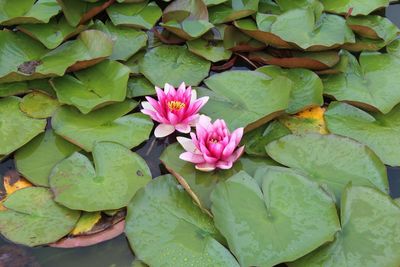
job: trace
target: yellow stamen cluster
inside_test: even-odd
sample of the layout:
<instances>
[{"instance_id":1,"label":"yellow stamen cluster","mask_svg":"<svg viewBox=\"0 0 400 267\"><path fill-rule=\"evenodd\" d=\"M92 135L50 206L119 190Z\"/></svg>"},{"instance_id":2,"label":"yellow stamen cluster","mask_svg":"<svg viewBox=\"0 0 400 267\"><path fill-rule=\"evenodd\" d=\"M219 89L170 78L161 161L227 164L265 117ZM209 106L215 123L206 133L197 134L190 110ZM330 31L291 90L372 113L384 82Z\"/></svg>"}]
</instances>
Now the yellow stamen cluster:
<instances>
[{"instance_id":1,"label":"yellow stamen cluster","mask_svg":"<svg viewBox=\"0 0 400 267\"><path fill-rule=\"evenodd\" d=\"M169 109L171 110L169 111L178 111L180 110L186 106L185 103L183 103L179 101L169 101L167 104Z\"/></svg>"}]
</instances>

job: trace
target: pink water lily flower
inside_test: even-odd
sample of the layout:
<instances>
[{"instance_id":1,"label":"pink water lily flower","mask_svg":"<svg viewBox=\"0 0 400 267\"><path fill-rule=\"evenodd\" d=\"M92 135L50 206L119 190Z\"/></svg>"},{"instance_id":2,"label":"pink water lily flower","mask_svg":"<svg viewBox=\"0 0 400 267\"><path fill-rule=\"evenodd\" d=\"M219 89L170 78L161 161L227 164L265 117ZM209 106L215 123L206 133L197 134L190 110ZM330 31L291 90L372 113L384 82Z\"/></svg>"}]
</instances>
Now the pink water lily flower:
<instances>
[{"instance_id":1,"label":"pink water lily flower","mask_svg":"<svg viewBox=\"0 0 400 267\"><path fill-rule=\"evenodd\" d=\"M195 90L192 90L191 86L187 87L183 81L177 90L171 85L167 83L165 85L164 90L157 87L155 87L158 99L156 100L150 97L146 97L147 101L141 103L143 108L141 112L150 116L155 121L160 123L156 128L154 134L157 137L164 137L169 135L176 130L183 133L189 133L191 129L191 126L194 126L199 116L198 111L208 102L208 97L204 97L197 99L197 94Z\"/></svg>"},{"instance_id":2,"label":"pink water lily flower","mask_svg":"<svg viewBox=\"0 0 400 267\"><path fill-rule=\"evenodd\" d=\"M203 171L211 171L217 168L222 169L227 169L231 168L234 162L243 154L244 146L237 148L243 135L243 128L239 128L231 133L227 127L225 121L221 119L217 119L214 123L211 123L211 119L205 115L201 115L197 124L196 125L196 133L190 133L191 139L183 137L177 137L178 141L186 151L180 155L180 159L194 163L196 169Z\"/></svg>"}]
</instances>

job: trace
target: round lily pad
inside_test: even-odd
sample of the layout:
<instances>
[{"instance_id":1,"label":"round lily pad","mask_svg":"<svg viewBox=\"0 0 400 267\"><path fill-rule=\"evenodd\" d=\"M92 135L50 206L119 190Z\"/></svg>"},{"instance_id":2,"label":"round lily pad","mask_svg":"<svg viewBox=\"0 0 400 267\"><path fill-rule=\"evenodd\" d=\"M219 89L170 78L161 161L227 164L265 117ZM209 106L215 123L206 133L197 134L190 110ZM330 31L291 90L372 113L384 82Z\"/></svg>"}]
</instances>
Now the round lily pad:
<instances>
[{"instance_id":1,"label":"round lily pad","mask_svg":"<svg viewBox=\"0 0 400 267\"><path fill-rule=\"evenodd\" d=\"M52 190L55 196L55 201L69 208L74 209L88 211L96 211L116 209L121 208L126 206L137 191L151 180L151 173L146 163L140 156L121 145L116 143L106 142L100 142L95 145L93 151L93 159L95 166L85 155L76 152L56 165L52 170L49 181Z\"/></svg>"},{"instance_id":2,"label":"round lily pad","mask_svg":"<svg viewBox=\"0 0 400 267\"><path fill-rule=\"evenodd\" d=\"M142 60L140 62L140 72L153 84L160 87L164 87L165 83L169 83L177 88L183 81L188 85L198 85L208 74L210 67L210 62L193 54L184 46L179 46L163 45L155 48L146 53Z\"/></svg>"},{"instance_id":3,"label":"round lily pad","mask_svg":"<svg viewBox=\"0 0 400 267\"><path fill-rule=\"evenodd\" d=\"M9 196L3 205L8 209L0 212L0 233L13 242L23 244L29 246L34 246L47 244L58 240L69 233L74 227L80 216L80 211L71 210L54 202L52 193L48 189L40 187L29 187L17 191Z\"/></svg>"},{"instance_id":4,"label":"round lily pad","mask_svg":"<svg viewBox=\"0 0 400 267\"><path fill-rule=\"evenodd\" d=\"M395 50L388 53L366 52L361 53L360 57L358 62L355 56L348 52L343 50L342 55L345 59L347 63L344 73L334 74L326 76L323 80L325 94L331 96L340 101L348 101L354 104L362 107L380 111L387 114L396 104L400 103L400 85L397 78L400 68L400 58L395 55Z\"/></svg>"},{"instance_id":5,"label":"round lily pad","mask_svg":"<svg viewBox=\"0 0 400 267\"><path fill-rule=\"evenodd\" d=\"M348 186L344 191L342 196L341 213L341 224L342 230L337 234L334 242L326 244L308 255L288 265L292 267L343 266L365 267L386 266L396 266L400 261L400 243L397 241L400 234L400 207L387 195L375 189L369 187L353 186Z\"/></svg>"},{"instance_id":6,"label":"round lily pad","mask_svg":"<svg viewBox=\"0 0 400 267\"><path fill-rule=\"evenodd\" d=\"M345 103L332 102L324 116L328 127L329 131L336 134L349 137L367 145L379 156L384 163L393 166L400 166L400 151L398 146L400 143L400 105L398 105L387 114L376 113L371 115L364 111Z\"/></svg>"},{"instance_id":7,"label":"round lily pad","mask_svg":"<svg viewBox=\"0 0 400 267\"><path fill-rule=\"evenodd\" d=\"M33 92L28 94L23 97L20 103L19 107L24 113L30 117L40 119L51 117L55 111L60 105L58 100L48 95L49 94L42 93L38 91Z\"/></svg>"},{"instance_id":8,"label":"round lily pad","mask_svg":"<svg viewBox=\"0 0 400 267\"><path fill-rule=\"evenodd\" d=\"M161 155L160 159L169 171L169 172L173 174L185 188L201 208L210 209L211 205L210 196L215 187L220 181L224 181L236 173L243 170L253 175L258 167L263 167L271 165L276 165L277 163L265 157L255 157L243 155L233 166L230 170L218 170L211 172L203 172L195 169L194 164L179 159L179 155L185 151L179 144L172 144L165 149Z\"/></svg>"},{"instance_id":9,"label":"round lily pad","mask_svg":"<svg viewBox=\"0 0 400 267\"><path fill-rule=\"evenodd\" d=\"M288 135L268 144L266 148L268 155L278 162L282 164L307 173L310 178L322 184L326 184L335 194L339 201L342 190L351 182L354 185L362 185L374 187L385 193L388 193L388 183L386 169L384 165L374 152L366 146L351 139L335 135L306 134L304 135Z\"/></svg>"},{"instance_id":10,"label":"round lily pad","mask_svg":"<svg viewBox=\"0 0 400 267\"><path fill-rule=\"evenodd\" d=\"M36 137L26 145L21 148L16 152L14 157L17 170L27 179L34 184L41 186L50 186L48 181L51 170L58 162L69 156L74 152L80 150L80 148L70 143L57 135L52 130L48 130Z\"/></svg>"},{"instance_id":11,"label":"round lily pad","mask_svg":"<svg viewBox=\"0 0 400 267\"><path fill-rule=\"evenodd\" d=\"M149 135L153 127L153 123L149 117L141 113L136 113L125 115L133 109L138 103L131 100L119 103L113 104L91 112L88 114L83 114L72 107L62 107L56 112L52 118L52 126L56 133L87 151L92 151L94 143L102 141L110 141L119 143L129 148L133 148L149 138Z\"/></svg>"},{"instance_id":12,"label":"round lily pad","mask_svg":"<svg viewBox=\"0 0 400 267\"><path fill-rule=\"evenodd\" d=\"M325 11L337 13L344 14L348 13L351 8L352 10L350 14L354 16L359 15L367 15L376 10L377 9L388 6L391 0L370 0L366 1L354 0L338 0L333 1L329 0L321 0L322 4L324 5Z\"/></svg>"},{"instance_id":13,"label":"round lily pad","mask_svg":"<svg viewBox=\"0 0 400 267\"><path fill-rule=\"evenodd\" d=\"M137 193L128 207L125 232L136 257L151 266L201 266L206 263L208 266L233 267L239 266L235 259L231 254L221 243L223 239L216 229L211 218L201 211L199 207L195 206L189 196L182 187L181 188L172 176L169 175L165 176L161 176L153 180L144 188Z\"/></svg>"},{"instance_id":14,"label":"round lily pad","mask_svg":"<svg viewBox=\"0 0 400 267\"><path fill-rule=\"evenodd\" d=\"M60 102L76 106L82 113L87 114L92 110L114 102L122 102L126 97L127 85L130 71L129 68L116 61L106 60L89 68L74 73L76 77L70 75L66 75L62 77L52 79L51 83L55 91Z\"/></svg>"},{"instance_id":15,"label":"round lily pad","mask_svg":"<svg viewBox=\"0 0 400 267\"><path fill-rule=\"evenodd\" d=\"M257 173L255 179L244 172L240 172L227 180L218 184L211 196L215 225L227 240L230 248L237 258L241 266L273 266L277 264L294 260L309 253L323 244L334 239L334 235L340 228L334 200L318 184L295 172L288 169L274 167L270 169L260 169Z\"/></svg>"},{"instance_id":16,"label":"round lily pad","mask_svg":"<svg viewBox=\"0 0 400 267\"><path fill-rule=\"evenodd\" d=\"M21 102L21 99L17 97L7 97L0 99L0 136L1 134L0 143L0 155L7 155L27 143L37 135L44 131L46 124L46 119L37 119L31 118L26 115L21 111L19 106Z\"/></svg>"},{"instance_id":17,"label":"round lily pad","mask_svg":"<svg viewBox=\"0 0 400 267\"><path fill-rule=\"evenodd\" d=\"M200 96L210 96L208 103L203 107L202 112L207 115L215 119L219 118L223 118L230 129L234 129L245 126L248 130L256 128L272 119L283 111L288 108L292 86L292 82L287 78L280 75L274 78L260 72L252 71L224 71L226 72L214 75L204 81L204 82L212 91L204 89L199 89L198 92Z\"/></svg>"}]
</instances>

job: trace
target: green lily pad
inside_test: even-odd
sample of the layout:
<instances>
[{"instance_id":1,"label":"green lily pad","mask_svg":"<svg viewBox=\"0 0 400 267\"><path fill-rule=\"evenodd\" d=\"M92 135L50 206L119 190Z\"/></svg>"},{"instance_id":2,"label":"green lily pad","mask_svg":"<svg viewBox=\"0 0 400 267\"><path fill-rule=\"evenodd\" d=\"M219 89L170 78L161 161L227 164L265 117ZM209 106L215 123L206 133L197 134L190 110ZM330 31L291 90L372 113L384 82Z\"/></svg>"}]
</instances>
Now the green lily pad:
<instances>
[{"instance_id":1,"label":"green lily pad","mask_svg":"<svg viewBox=\"0 0 400 267\"><path fill-rule=\"evenodd\" d=\"M131 246L136 256L145 263L151 266L200 266L206 264L210 266L233 267L240 267L235 259L225 247L221 243L223 239L216 229L211 218L204 213L197 207L192 202L189 195L180 187L172 176L169 175L165 176L161 176L153 180L143 189L137 193L128 207L125 231Z\"/></svg>"},{"instance_id":2,"label":"green lily pad","mask_svg":"<svg viewBox=\"0 0 400 267\"><path fill-rule=\"evenodd\" d=\"M211 23L215 24L219 24L236 20L254 14L258 8L259 0L229 0L221 4L209 7L209 18Z\"/></svg>"},{"instance_id":3,"label":"green lily pad","mask_svg":"<svg viewBox=\"0 0 400 267\"><path fill-rule=\"evenodd\" d=\"M145 47L147 43L147 35L142 31L136 30L128 27L114 26L109 20L104 24L99 19L95 23L93 28L105 32L114 42L113 52L109 59L116 60L127 60L141 49Z\"/></svg>"},{"instance_id":4,"label":"green lily pad","mask_svg":"<svg viewBox=\"0 0 400 267\"><path fill-rule=\"evenodd\" d=\"M210 67L210 62L207 61L193 54L184 46L163 45L149 50L140 62L140 72L153 84L160 87L164 87L165 82L177 87L184 81L187 85L198 85L208 74Z\"/></svg>"},{"instance_id":5,"label":"green lily pad","mask_svg":"<svg viewBox=\"0 0 400 267\"><path fill-rule=\"evenodd\" d=\"M400 261L398 236L400 235L400 209L390 197L372 188L356 186L348 186L342 194L341 211L341 222L342 230L338 233L334 242L325 245L306 256L288 265L291 267L343 266L365 267L384 266L396 266Z\"/></svg>"},{"instance_id":6,"label":"green lily pad","mask_svg":"<svg viewBox=\"0 0 400 267\"><path fill-rule=\"evenodd\" d=\"M273 66L267 66L257 69L258 72L261 72L273 78L276 78L280 76L286 77L292 81L292 86L290 99L288 108L286 110L287 113L293 114L312 106L321 106L324 102L322 94L323 94L323 87L321 79L313 72L309 70L303 69L283 69L279 67Z\"/></svg>"},{"instance_id":7,"label":"green lily pad","mask_svg":"<svg viewBox=\"0 0 400 267\"><path fill-rule=\"evenodd\" d=\"M292 133L289 129L278 120L274 120L268 124L259 127L245 134L241 142L241 145L245 145L245 152L250 155L261 156L267 156L266 149L265 151L265 146L271 142Z\"/></svg>"},{"instance_id":8,"label":"green lily pad","mask_svg":"<svg viewBox=\"0 0 400 267\"><path fill-rule=\"evenodd\" d=\"M236 27L230 25L230 26L225 27L223 33L223 39L224 47L232 51L242 52L255 51L261 50L265 48L266 44L254 39L238 30Z\"/></svg>"},{"instance_id":9,"label":"green lily pad","mask_svg":"<svg viewBox=\"0 0 400 267\"><path fill-rule=\"evenodd\" d=\"M232 52L228 50L224 47L223 41L208 41L204 39L199 39L188 41L187 44L189 51L208 60L212 62L216 62L224 60L228 60L231 56Z\"/></svg>"},{"instance_id":10,"label":"green lily pad","mask_svg":"<svg viewBox=\"0 0 400 267\"><path fill-rule=\"evenodd\" d=\"M137 77L130 77L128 81L127 96L128 98L132 98L141 96L145 96L152 95L156 94L155 88L145 77L139 76Z\"/></svg>"},{"instance_id":11,"label":"green lily pad","mask_svg":"<svg viewBox=\"0 0 400 267\"><path fill-rule=\"evenodd\" d=\"M126 97L126 89L130 71L128 67L118 62L109 60L106 60L102 62L84 70L74 73L76 78L71 75L67 75L58 78L54 78L50 81L55 91L60 102L63 103L76 106L82 113L86 114L95 109L109 104L115 102L122 102Z\"/></svg>"},{"instance_id":12,"label":"green lily pad","mask_svg":"<svg viewBox=\"0 0 400 267\"><path fill-rule=\"evenodd\" d=\"M141 75L139 67L139 63L142 59L146 53L145 51L141 50L126 61L123 64L130 68L130 73L134 75Z\"/></svg>"},{"instance_id":13,"label":"green lily pad","mask_svg":"<svg viewBox=\"0 0 400 267\"><path fill-rule=\"evenodd\" d=\"M352 31L346 24L345 19L337 15L325 14L315 14L315 10L309 8L307 9L293 9L288 11L277 17L273 22L269 21L270 32L278 36L282 39L288 42L294 43L302 49L317 50L329 49L345 43L355 43L355 37ZM303 29L300 32L299 29ZM336 34L332 34L333 31Z\"/></svg>"},{"instance_id":14,"label":"green lily pad","mask_svg":"<svg viewBox=\"0 0 400 267\"><path fill-rule=\"evenodd\" d=\"M8 209L4 211L0 211L0 232L8 239L16 243L23 244L29 246L34 246L47 244L58 240L69 233L74 227L80 216L80 211L76 211L68 209L54 202L52 193L48 189L40 187L29 187L15 192L8 197L4 204Z\"/></svg>"},{"instance_id":15,"label":"green lily pad","mask_svg":"<svg viewBox=\"0 0 400 267\"><path fill-rule=\"evenodd\" d=\"M347 25L356 33L361 36L373 39L382 39L388 43L392 41L397 38L400 29L387 18L376 15L370 15L366 16L349 17L346 21Z\"/></svg>"},{"instance_id":16,"label":"green lily pad","mask_svg":"<svg viewBox=\"0 0 400 267\"><path fill-rule=\"evenodd\" d=\"M290 49L295 47L294 45L290 44L282 39L278 36L270 32L270 24L268 27L264 26L265 22L269 22L268 24L273 22L277 19L275 15L268 15L257 13L256 17L257 21L257 25L253 19L247 18L235 21L234 22L235 27L239 29L242 32L246 34L259 41L272 46L280 48L285 48Z\"/></svg>"},{"instance_id":17,"label":"green lily pad","mask_svg":"<svg viewBox=\"0 0 400 267\"><path fill-rule=\"evenodd\" d=\"M396 106L392 111L385 115L378 113L371 115L366 112L345 103L334 102L330 104L329 108L325 114L325 118L329 130L333 133L351 138L367 145L378 155L385 164L393 166L400 166L400 152L398 145L400 142L400 105Z\"/></svg>"},{"instance_id":18,"label":"green lily pad","mask_svg":"<svg viewBox=\"0 0 400 267\"><path fill-rule=\"evenodd\" d=\"M7 155L11 153L20 147L27 143L37 135L44 131L46 124L46 119L37 119L31 118L27 116L20 110L19 106L21 102L21 99L17 97L8 97L0 99L0 131L1 135L0 144L0 155Z\"/></svg>"},{"instance_id":19,"label":"green lily pad","mask_svg":"<svg viewBox=\"0 0 400 267\"><path fill-rule=\"evenodd\" d=\"M257 172L255 179L244 172L240 172L226 181L219 183L211 196L215 224L218 229L226 238L230 248L242 266L273 266L277 264L294 260L309 253L323 244L334 239L334 235L340 228L334 200L316 183L309 180L305 177L289 169L277 169L273 168Z\"/></svg>"},{"instance_id":20,"label":"green lily pad","mask_svg":"<svg viewBox=\"0 0 400 267\"><path fill-rule=\"evenodd\" d=\"M80 24L83 24L88 21L93 17L114 3L114 0L102 0L94 2L93 1L89 3L81 0L57 0L62 9L63 13L70 25L75 27Z\"/></svg>"},{"instance_id":21,"label":"green lily pad","mask_svg":"<svg viewBox=\"0 0 400 267\"><path fill-rule=\"evenodd\" d=\"M52 116L52 115L60 105L58 100L48 95L49 94L42 93L38 91L33 92L28 94L23 97L19 105L20 109L27 115L32 118L41 119L47 118Z\"/></svg>"},{"instance_id":22,"label":"green lily pad","mask_svg":"<svg viewBox=\"0 0 400 267\"><path fill-rule=\"evenodd\" d=\"M202 112L207 115L215 119L219 118L223 118L230 129L235 129L240 127L244 127L248 130L256 128L274 118L288 108L292 86L292 82L287 78L283 76L279 76L272 78L264 73L253 71L226 71L222 73L214 75L204 81L204 82L212 91L205 89L199 89L198 93L202 96L206 95L210 96L208 103L203 107Z\"/></svg>"},{"instance_id":23,"label":"green lily pad","mask_svg":"<svg viewBox=\"0 0 400 267\"><path fill-rule=\"evenodd\" d=\"M347 67L344 73L335 74L329 75L323 78L324 89L324 93L341 101L348 101L355 105L380 111L387 114L396 104L400 103L400 86L397 79L397 75L400 71L400 59L391 53L364 52L360 55L359 62L353 55L348 52L343 50L342 55L347 58Z\"/></svg>"},{"instance_id":24,"label":"green lily pad","mask_svg":"<svg viewBox=\"0 0 400 267\"><path fill-rule=\"evenodd\" d=\"M261 157L243 156L235 163L231 169L227 170L218 170L210 173L208 172L203 172L195 169L194 164L179 159L179 155L185 151L179 144L172 144L165 149L161 155L160 159L169 171L183 184L185 188L199 206L205 209L209 209L211 206L210 196L215 187L219 182L227 179L237 172L244 170L249 174L253 175L258 167L270 166L271 165L276 165L277 163L265 157Z\"/></svg>"},{"instance_id":25,"label":"green lily pad","mask_svg":"<svg viewBox=\"0 0 400 267\"><path fill-rule=\"evenodd\" d=\"M48 179L52 168L60 161L81 149L76 146L68 142L54 133L52 129L45 132L36 137L26 145L18 150L17 151L14 158L17 170L27 179L34 184L40 186L49 186Z\"/></svg>"},{"instance_id":26,"label":"green lily pad","mask_svg":"<svg viewBox=\"0 0 400 267\"><path fill-rule=\"evenodd\" d=\"M109 141L121 144L128 148L132 148L147 140L153 127L153 124L149 117L140 113L136 113L125 115L137 106L137 102L131 101L125 101L125 102L113 104L94 111L88 114L82 114L74 108L64 106L58 109L52 119L52 125L55 132L59 135L89 152L92 151L94 144L101 141Z\"/></svg>"},{"instance_id":27,"label":"green lily pad","mask_svg":"<svg viewBox=\"0 0 400 267\"><path fill-rule=\"evenodd\" d=\"M213 24L209 23L208 19L208 12L206 4L201 0L175 0L164 9L162 18L163 22L159 24L169 31L186 40L191 40L195 39L199 37L208 31L213 27Z\"/></svg>"},{"instance_id":28,"label":"green lily pad","mask_svg":"<svg viewBox=\"0 0 400 267\"><path fill-rule=\"evenodd\" d=\"M357 0L341 0L337 1L325 0L321 0L321 3L324 5L325 11L341 14L348 14L350 7L352 10L351 15L355 16L358 15L367 15L376 10L380 8L386 7L390 4L390 0L371 0L367 1Z\"/></svg>"},{"instance_id":29,"label":"green lily pad","mask_svg":"<svg viewBox=\"0 0 400 267\"><path fill-rule=\"evenodd\" d=\"M162 26L173 33L182 38L186 40L192 40L197 38L201 36L211 29L214 25L204 20L185 20L181 22L175 21L176 20L172 20L165 23L160 23L160 26Z\"/></svg>"},{"instance_id":30,"label":"green lily pad","mask_svg":"<svg viewBox=\"0 0 400 267\"><path fill-rule=\"evenodd\" d=\"M45 23L49 22L50 18L58 14L61 9L56 0L22 0L18 1L12 0L3 0L0 4L0 25L10 25L32 23Z\"/></svg>"},{"instance_id":31,"label":"green lily pad","mask_svg":"<svg viewBox=\"0 0 400 267\"><path fill-rule=\"evenodd\" d=\"M107 13L114 25L119 25L130 26L136 28L150 30L160 18L162 14L161 10L155 2L150 2L147 0L140 3L118 3L114 4L107 9Z\"/></svg>"},{"instance_id":32,"label":"green lily pad","mask_svg":"<svg viewBox=\"0 0 400 267\"><path fill-rule=\"evenodd\" d=\"M77 152L57 164L53 169L50 175L49 183L55 196L55 201L63 205L72 209L88 211L96 211L118 209L127 206L136 191L147 184L151 179L151 173L145 161L138 155L120 144L108 142L101 142L95 144L92 152L94 164L85 156Z\"/></svg>"},{"instance_id":33,"label":"green lily pad","mask_svg":"<svg viewBox=\"0 0 400 267\"><path fill-rule=\"evenodd\" d=\"M319 183L328 185L335 194L338 201L341 193L350 181L354 185L362 185L374 187L383 192L388 192L388 182L385 166L371 149L364 145L348 138L332 135L306 134L304 135L288 135L268 144L266 148L268 155L279 163L304 172L311 178Z\"/></svg>"},{"instance_id":34,"label":"green lily pad","mask_svg":"<svg viewBox=\"0 0 400 267\"><path fill-rule=\"evenodd\" d=\"M0 31L0 56L10 64L3 64L0 69L0 82L3 83L18 81L37 79L47 77L62 76L68 70L73 71L88 67L101 61L112 53L112 41L107 35L100 31L94 30L87 30L81 33L76 40L69 41L49 52L41 43L20 32L15 33L6 30Z\"/></svg>"},{"instance_id":35,"label":"green lily pad","mask_svg":"<svg viewBox=\"0 0 400 267\"><path fill-rule=\"evenodd\" d=\"M33 91L39 91L47 94L51 96L55 96L56 95L54 91L49 83L47 79L37 79L39 80L24 81L20 82L4 83L0 83L0 97L4 97L11 96L20 95L29 93Z\"/></svg>"},{"instance_id":36,"label":"green lily pad","mask_svg":"<svg viewBox=\"0 0 400 267\"><path fill-rule=\"evenodd\" d=\"M53 49L57 47L65 41L73 36L78 34L83 31L87 29L87 25L80 25L76 27L71 26L63 16L61 19L54 18L50 20L50 22L46 24L29 24L19 25L17 28L21 31L29 35L35 39L39 41L49 49Z\"/></svg>"}]
</instances>

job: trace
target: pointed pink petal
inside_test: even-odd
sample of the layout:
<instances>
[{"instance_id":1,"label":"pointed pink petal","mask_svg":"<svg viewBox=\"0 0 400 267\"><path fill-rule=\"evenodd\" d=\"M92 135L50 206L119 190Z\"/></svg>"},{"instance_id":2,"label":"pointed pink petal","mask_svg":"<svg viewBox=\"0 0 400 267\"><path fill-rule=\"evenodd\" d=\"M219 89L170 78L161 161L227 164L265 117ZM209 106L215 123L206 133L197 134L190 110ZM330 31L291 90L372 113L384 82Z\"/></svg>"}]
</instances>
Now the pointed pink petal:
<instances>
[{"instance_id":1,"label":"pointed pink petal","mask_svg":"<svg viewBox=\"0 0 400 267\"><path fill-rule=\"evenodd\" d=\"M158 122L162 122L157 115L157 113L151 110L145 109L141 109L143 110L139 110L144 114L149 115L152 119Z\"/></svg>"},{"instance_id":2,"label":"pointed pink petal","mask_svg":"<svg viewBox=\"0 0 400 267\"><path fill-rule=\"evenodd\" d=\"M167 83L164 85L164 93L168 95L168 94L174 92L170 89L173 89L175 91L174 87L171 85Z\"/></svg>"},{"instance_id":3,"label":"pointed pink petal","mask_svg":"<svg viewBox=\"0 0 400 267\"><path fill-rule=\"evenodd\" d=\"M199 119L198 124L206 129L208 129L211 125L211 118L205 115L201 115Z\"/></svg>"},{"instance_id":4,"label":"pointed pink petal","mask_svg":"<svg viewBox=\"0 0 400 267\"><path fill-rule=\"evenodd\" d=\"M233 165L232 161L220 161L216 164L216 168L217 167L221 169L230 169Z\"/></svg>"},{"instance_id":5,"label":"pointed pink petal","mask_svg":"<svg viewBox=\"0 0 400 267\"><path fill-rule=\"evenodd\" d=\"M175 125L179 123L180 122L179 119L174 113L170 112L168 114L168 119L171 125Z\"/></svg>"},{"instance_id":6,"label":"pointed pink petal","mask_svg":"<svg viewBox=\"0 0 400 267\"><path fill-rule=\"evenodd\" d=\"M197 91L195 90L191 90L191 96L190 102L193 103L197 98ZM191 87L189 88L191 89Z\"/></svg>"},{"instance_id":7,"label":"pointed pink petal","mask_svg":"<svg viewBox=\"0 0 400 267\"><path fill-rule=\"evenodd\" d=\"M175 127L173 125L165 124L159 124L155 129L154 133L155 137L159 138L167 136L171 134L175 131Z\"/></svg>"},{"instance_id":8,"label":"pointed pink petal","mask_svg":"<svg viewBox=\"0 0 400 267\"><path fill-rule=\"evenodd\" d=\"M178 135L177 140L179 143L186 151L194 153L197 149L192 139L187 138L179 136Z\"/></svg>"},{"instance_id":9,"label":"pointed pink petal","mask_svg":"<svg viewBox=\"0 0 400 267\"><path fill-rule=\"evenodd\" d=\"M188 124L177 124L176 126L175 124L175 129L180 132L183 133L189 133L191 129L190 125Z\"/></svg>"},{"instance_id":10,"label":"pointed pink petal","mask_svg":"<svg viewBox=\"0 0 400 267\"><path fill-rule=\"evenodd\" d=\"M234 162L243 154L244 150L244 146L240 147L231 155L231 157L227 160Z\"/></svg>"},{"instance_id":11,"label":"pointed pink petal","mask_svg":"<svg viewBox=\"0 0 400 267\"><path fill-rule=\"evenodd\" d=\"M144 110L145 109L153 111L156 111L154 107L148 102L147 101L143 101L142 103L141 101L141 104Z\"/></svg>"},{"instance_id":12,"label":"pointed pink petal","mask_svg":"<svg viewBox=\"0 0 400 267\"><path fill-rule=\"evenodd\" d=\"M155 86L158 101L163 102L166 96L163 90L156 86L156 88ZM147 97L146 98L147 100Z\"/></svg>"},{"instance_id":13,"label":"pointed pink petal","mask_svg":"<svg viewBox=\"0 0 400 267\"><path fill-rule=\"evenodd\" d=\"M231 136L231 139L234 139L237 147L238 143L239 144L242 138L244 129L243 127L241 128L239 128L234 131Z\"/></svg>"},{"instance_id":14,"label":"pointed pink petal","mask_svg":"<svg viewBox=\"0 0 400 267\"><path fill-rule=\"evenodd\" d=\"M208 172L212 171L216 168L215 164L203 163L199 163L201 164L196 164L195 167L196 169L201 171Z\"/></svg>"},{"instance_id":15,"label":"pointed pink petal","mask_svg":"<svg viewBox=\"0 0 400 267\"><path fill-rule=\"evenodd\" d=\"M196 164L200 163L204 163L204 157L203 159L202 155L196 154L189 152L185 152L181 154L180 154L179 158L182 160L190 162Z\"/></svg>"}]
</instances>

